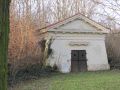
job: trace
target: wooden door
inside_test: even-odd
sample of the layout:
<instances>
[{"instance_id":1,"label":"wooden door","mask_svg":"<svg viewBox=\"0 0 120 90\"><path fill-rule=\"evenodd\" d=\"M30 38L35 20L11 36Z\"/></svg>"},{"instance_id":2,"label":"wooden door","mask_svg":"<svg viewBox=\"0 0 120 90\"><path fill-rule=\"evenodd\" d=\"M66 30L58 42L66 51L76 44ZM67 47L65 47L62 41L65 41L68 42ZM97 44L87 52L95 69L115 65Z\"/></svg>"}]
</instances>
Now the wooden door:
<instances>
[{"instance_id":1,"label":"wooden door","mask_svg":"<svg viewBox=\"0 0 120 90\"><path fill-rule=\"evenodd\" d=\"M77 50L72 50L71 55L71 71L74 72L78 72L78 66L79 62L78 64L79 57L79 54Z\"/></svg>"},{"instance_id":2,"label":"wooden door","mask_svg":"<svg viewBox=\"0 0 120 90\"><path fill-rule=\"evenodd\" d=\"M86 71L87 71L87 65L86 52L85 50L72 50L71 53L71 71L73 72Z\"/></svg>"},{"instance_id":3,"label":"wooden door","mask_svg":"<svg viewBox=\"0 0 120 90\"><path fill-rule=\"evenodd\" d=\"M79 55L79 57L78 64L79 62L78 67L79 71L87 71L87 65L86 52L85 50L80 50L78 51Z\"/></svg>"}]
</instances>

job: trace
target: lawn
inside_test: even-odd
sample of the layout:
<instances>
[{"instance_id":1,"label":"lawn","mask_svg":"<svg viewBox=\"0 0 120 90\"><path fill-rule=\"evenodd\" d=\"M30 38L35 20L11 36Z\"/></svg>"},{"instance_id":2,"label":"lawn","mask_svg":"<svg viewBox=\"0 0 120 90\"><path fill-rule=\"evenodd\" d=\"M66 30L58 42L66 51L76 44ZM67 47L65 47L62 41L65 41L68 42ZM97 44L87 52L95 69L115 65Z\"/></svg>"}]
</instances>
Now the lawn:
<instances>
[{"instance_id":1,"label":"lawn","mask_svg":"<svg viewBox=\"0 0 120 90\"><path fill-rule=\"evenodd\" d=\"M82 72L78 73L62 74L58 73L51 75L48 77L39 78L38 80L32 80L23 82L18 84L12 89L9 90L120 90L120 71L116 70L112 71L107 71L91 72Z\"/></svg>"}]
</instances>

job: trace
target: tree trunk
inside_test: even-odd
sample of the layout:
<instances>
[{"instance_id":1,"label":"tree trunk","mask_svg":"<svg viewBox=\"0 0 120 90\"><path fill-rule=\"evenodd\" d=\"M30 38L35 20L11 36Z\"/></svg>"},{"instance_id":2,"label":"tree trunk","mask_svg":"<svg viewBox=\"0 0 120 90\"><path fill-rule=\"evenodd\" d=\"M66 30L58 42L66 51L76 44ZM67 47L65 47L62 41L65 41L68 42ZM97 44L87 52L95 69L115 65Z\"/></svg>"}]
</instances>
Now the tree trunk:
<instances>
[{"instance_id":1,"label":"tree trunk","mask_svg":"<svg viewBox=\"0 0 120 90\"><path fill-rule=\"evenodd\" d=\"M9 8L10 0L0 0L0 90L7 90L7 56L8 46L9 32Z\"/></svg>"}]
</instances>

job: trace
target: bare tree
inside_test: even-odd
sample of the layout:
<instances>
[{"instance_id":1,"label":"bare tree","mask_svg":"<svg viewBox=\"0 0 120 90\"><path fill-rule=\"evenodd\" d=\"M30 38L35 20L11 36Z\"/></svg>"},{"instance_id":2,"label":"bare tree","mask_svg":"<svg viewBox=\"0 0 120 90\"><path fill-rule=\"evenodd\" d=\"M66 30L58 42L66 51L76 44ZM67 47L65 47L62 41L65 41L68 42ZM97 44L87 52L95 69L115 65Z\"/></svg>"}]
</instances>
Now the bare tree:
<instances>
[{"instance_id":1,"label":"bare tree","mask_svg":"<svg viewBox=\"0 0 120 90\"><path fill-rule=\"evenodd\" d=\"M69 17L78 13L79 13L83 14L89 18L90 18L105 26L106 27L108 27L113 30L117 30L120 29L120 21L119 23L120 15L120 1L118 0L12 0L10 10L10 22L11 20L10 26L11 30L10 31L10 35L9 54L9 62L14 63L14 66L17 67L20 65L17 65L21 63L22 65L32 63L40 63L41 61L42 56L41 47L39 47L38 42L41 40L35 34L36 30L46 26L50 24L54 23ZM29 59L27 59L27 57L32 57L36 58L37 56L37 60L33 60L33 61ZM29 63L28 62L28 60L29 60Z\"/></svg>"}]
</instances>

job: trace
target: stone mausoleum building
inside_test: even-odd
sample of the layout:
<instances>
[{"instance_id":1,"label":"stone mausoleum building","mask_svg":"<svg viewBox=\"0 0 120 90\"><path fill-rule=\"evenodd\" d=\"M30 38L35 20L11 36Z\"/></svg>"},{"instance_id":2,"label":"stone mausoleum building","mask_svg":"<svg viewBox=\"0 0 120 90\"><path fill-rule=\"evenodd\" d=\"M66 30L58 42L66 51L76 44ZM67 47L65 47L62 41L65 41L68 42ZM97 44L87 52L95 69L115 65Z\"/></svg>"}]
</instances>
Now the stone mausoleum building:
<instances>
[{"instance_id":1,"label":"stone mausoleum building","mask_svg":"<svg viewBox=\"0 0 120 90\"><path fill-rule=\"evenodd\" d=\"M103 70L107 70L110 68L108 62L108 61L105 44L105 37L109 30L101 25L95 22L80 14L77 14L64 20L58 22L49 26L45 27L47 31L41 30L41 32L44 32L45 38L45 39L49 41L51 38L51 43L50 47L52 51L52 53L47 59L47 64L51 65L52 66L56 65L61 72L64 73L74 72L83 71L92 71Z\"/></svg>"}]
</instances>

